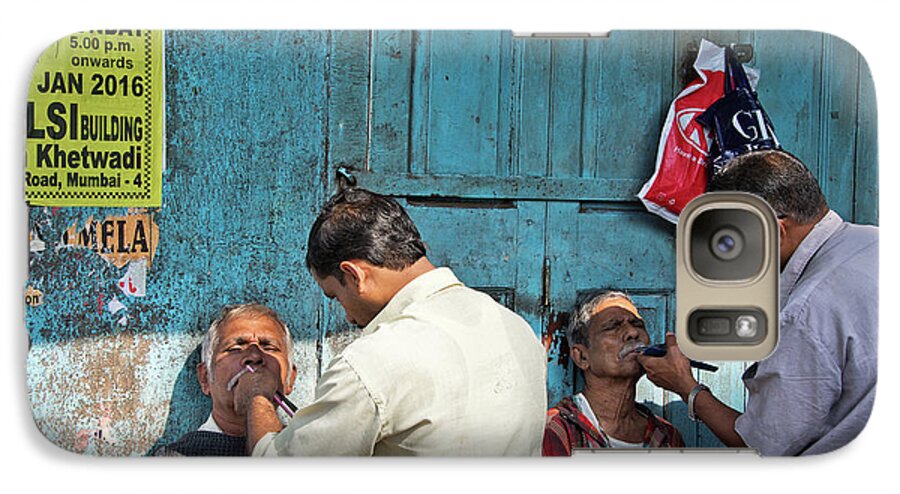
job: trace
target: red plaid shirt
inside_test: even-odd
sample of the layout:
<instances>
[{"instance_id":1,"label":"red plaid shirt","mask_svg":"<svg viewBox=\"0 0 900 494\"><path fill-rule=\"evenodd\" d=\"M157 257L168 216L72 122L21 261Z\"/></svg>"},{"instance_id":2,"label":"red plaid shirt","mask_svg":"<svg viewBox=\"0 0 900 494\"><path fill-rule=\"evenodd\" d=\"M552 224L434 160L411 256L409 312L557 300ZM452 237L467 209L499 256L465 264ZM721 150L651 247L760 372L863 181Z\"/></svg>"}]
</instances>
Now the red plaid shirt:
<instances>
[{"instance_id":1,"label":"red plaid shirt","mask_svg":"<svg viewBox=\"0 0 900 494\"><path fill-rule=\"evenodd\" d=\"M571 397L566 397L548 411L542 447L542 456L569 456L574 448L610 448L606 435L597 430L585 415L581 413ZM662 418L655 415L646 407L636 403L639 412L648 418L648 422L643 441L644 446L649 448L684 447L684 441L680 433L673 425Z\"/></svg>"}]
</instances>

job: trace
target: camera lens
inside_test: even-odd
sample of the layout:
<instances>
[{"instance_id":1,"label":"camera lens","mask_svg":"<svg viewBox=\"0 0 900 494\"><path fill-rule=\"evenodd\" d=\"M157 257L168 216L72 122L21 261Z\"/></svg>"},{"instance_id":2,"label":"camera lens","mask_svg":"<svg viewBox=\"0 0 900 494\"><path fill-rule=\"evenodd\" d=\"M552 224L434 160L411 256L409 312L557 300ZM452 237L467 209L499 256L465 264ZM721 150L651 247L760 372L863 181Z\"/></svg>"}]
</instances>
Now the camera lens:
<instances>
[{"instance_id":1,"label":"camera lens","mask_svg":"<svg viewBox=\"0 0 900 494\"><path fill-rule=\"evenodd\" d=\"M717 248L720 253L726 254L734 248L735 244L735 240L731 236L727 235L722 235L724 236L720 237L717 243Z\"/></svg>"},{"instance_id":2,"label":"camera lens","mask_svg":"<svg viewBox=\"0 0 900 494\"><path fill-rule=\"evenodd\" d=\"M730 227L726 227L715 232L711 238L710 243L711 250L714 256L722 260L732 260L738 257L741 253L743 246L743 242L742 237L738 231Z\"/></svg>"},{"instance_id":3,"label":"camera lens","mask_svg":"<svg viewBox=\"0 0 900 494\"><path fill-rule=\"evenodd\" d=\"M739 209L711 209L698 214L693 222L688 223L689 253L690 268L702 278L719 281L732 280L748 280L759 274L762 269L765 251L763 222L752 212Z\"/></svg>"}]
</instances>

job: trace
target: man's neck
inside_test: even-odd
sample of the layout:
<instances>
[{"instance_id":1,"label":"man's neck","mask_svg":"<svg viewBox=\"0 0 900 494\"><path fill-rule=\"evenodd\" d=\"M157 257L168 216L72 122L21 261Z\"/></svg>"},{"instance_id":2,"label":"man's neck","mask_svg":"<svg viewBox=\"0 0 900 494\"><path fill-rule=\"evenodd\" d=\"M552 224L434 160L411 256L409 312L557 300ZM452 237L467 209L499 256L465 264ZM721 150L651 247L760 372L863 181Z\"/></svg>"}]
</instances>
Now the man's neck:
<instances>
[{"instance_id":1,"label":"man's neck","mask_svg":"<svg viewBox=\"0 0 900 494\"><path fill-rule=\"evenodd\" d=\"M636 391L634 381L629 380L594 377L590 379L582 392L587 399L598 419L605 418L611 420L618 420L631 414L635 408L634 402Z\"/></svg>"},{"instance_id":2,"label":"man's neck","mask_svg":"<svg viewBox=\"0 0 900 494\"><path fill-rule=\"evenodd\" d=\"M410 266L398 271L394 271L382 268L378 271L379 282L385 286L384 295L385 301L385 305L401 290L411 282L420 276L437 268L434 267L426 257L422 257Z\"/></svg>"},{"instance_id":3,"label":"man's neck","mask_svg":"<svg viewBox=\"0 0 900 494\"><path fill-rule=\"evenodd\" d=\"M238 417L233 414L223 414L214 408L212 412L212 416L217 426L221 429L224 434L231 436L244 436L246 430L245 422L243 418Z\"/></svg>"},{"instance_id":4,"label":"man's neck","mask_svg":"<svg viewBox=\"0 0 900 494\"><path fill-rule=\"evenodd\" d=\"M586 385L582 392L589 404L601 427L610 435L619 438L631 436L644 421L635 404L636 388L636 380L632 379L608 378L602 378L595 376L586 377Z\"/></svg>"},{"instance_id":5,"label":"man's neck","mask_svg":"<svg viewBox=\"0 0 900 494\"><path fill-rule=\"evenodd\" d=\"M803 241L815 227L827 214L827 210L810 223L800 224L789 218L785 220L785 230L784 237L780 243L780 247L783 251L781 257L781 269L783 270L795 252Z\"/></svg>"}]
</instances>

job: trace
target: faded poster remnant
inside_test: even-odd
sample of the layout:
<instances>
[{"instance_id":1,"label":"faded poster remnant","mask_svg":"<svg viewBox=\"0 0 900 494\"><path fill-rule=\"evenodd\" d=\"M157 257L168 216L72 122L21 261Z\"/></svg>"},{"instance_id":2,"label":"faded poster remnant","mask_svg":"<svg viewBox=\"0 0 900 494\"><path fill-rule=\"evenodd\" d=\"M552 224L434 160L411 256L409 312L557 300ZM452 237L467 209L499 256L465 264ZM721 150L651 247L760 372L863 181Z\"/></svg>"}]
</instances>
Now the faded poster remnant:
<instances>
[{"instance_id":1,"label":"faded poster remnant","mask_svg":"<svg viewBox=\"0 0 900 494\"><path fill-rule=\"evenodd\" d=\"M29 250L32 252L40 252L44 251L46 247L45 242L40 239L36 233L32 230L30 230L29 235Z\"/></svg>"},{"instance_id":2,"label":"faded poster remnant","mask_svg":"<svg viewBox=\"0 0 900 494\"><path fill-rule=\"evenodd\" d=\"M25 293L25 301L28 306L35 307L43 304L43 294L41 291L29 286Z\"/></svg>"},{"instance_id":3,"label":"faded poster remnant","mask_svg":"<svg viewBox=\"0 0 900 494\"><path fill-rule=\"evenodd\" d=\"M76 441L73 448L75 452L84 453L93 442L101 441L110 445L116 445L117 441L111 432L112 426L112 421L110 411L101 405L101 410L103 415L98 419L91 420L97 422L96 426L88 428L79 429L76 434Z\"/></svg>"},{"instance_id":4,"label":"faded poster remnant","mask_svg":"<svg viewBox=\"0 0 900 494\"><path fill-rule=\"evenodd\" d=\"M119 268L124 267L128 262L145 260L145 269L151 265L158 243L159 234L158 227L150 214L141 213L122 216L111 216L101 220L95 220L92 215L82 227L76 222L64 232L61 240L62 246L88 248Z\"/></svg>"},{"instance_id":5,"label":"faded poster remnant","mask_svg":"<svg viewBox=\"0 0 900 494\"><path fill-rule=\"evenodd\" d=\"M112 300L107 304L107 308L110 313L115 314L121 310L125 309L127 307L119 301L117 297L113 296Z\"/></svg>"},{"instance_id":6,"label":"faded poster remnant","mask_svg":"<svg viewBox=\"0 0 900 494\"><path fill-rule=\"evenodd\" d=\"M137 260L129 263L128 268L124 276L118 281L117 285L123 293L130 296L141 297L146 296L146 277L147 265L146 260Z\"/></svg>"}]
</instances>

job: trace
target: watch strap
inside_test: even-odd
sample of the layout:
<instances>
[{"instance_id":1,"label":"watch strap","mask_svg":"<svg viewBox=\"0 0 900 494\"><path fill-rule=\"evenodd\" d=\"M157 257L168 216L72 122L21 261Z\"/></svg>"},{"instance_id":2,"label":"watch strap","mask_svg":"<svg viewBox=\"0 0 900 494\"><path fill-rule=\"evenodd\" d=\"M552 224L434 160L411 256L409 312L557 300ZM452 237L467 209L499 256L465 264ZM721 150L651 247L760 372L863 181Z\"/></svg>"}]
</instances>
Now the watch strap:
<instances>
[{"instance_id":1,"label":"watch strap","mask_svg":"<svg viewBox=\"0 0 900 494\"><path fill-rule=\"evenodd\" d=\"M688 406L688 415L689 419L695 422L700 422L701 420L696 416L694 408L695 401L696 397L700 392L705 391L709 391L709 387L703 384L698 384L690 391L687 402Z\"/></svg>"}]
</instances>

